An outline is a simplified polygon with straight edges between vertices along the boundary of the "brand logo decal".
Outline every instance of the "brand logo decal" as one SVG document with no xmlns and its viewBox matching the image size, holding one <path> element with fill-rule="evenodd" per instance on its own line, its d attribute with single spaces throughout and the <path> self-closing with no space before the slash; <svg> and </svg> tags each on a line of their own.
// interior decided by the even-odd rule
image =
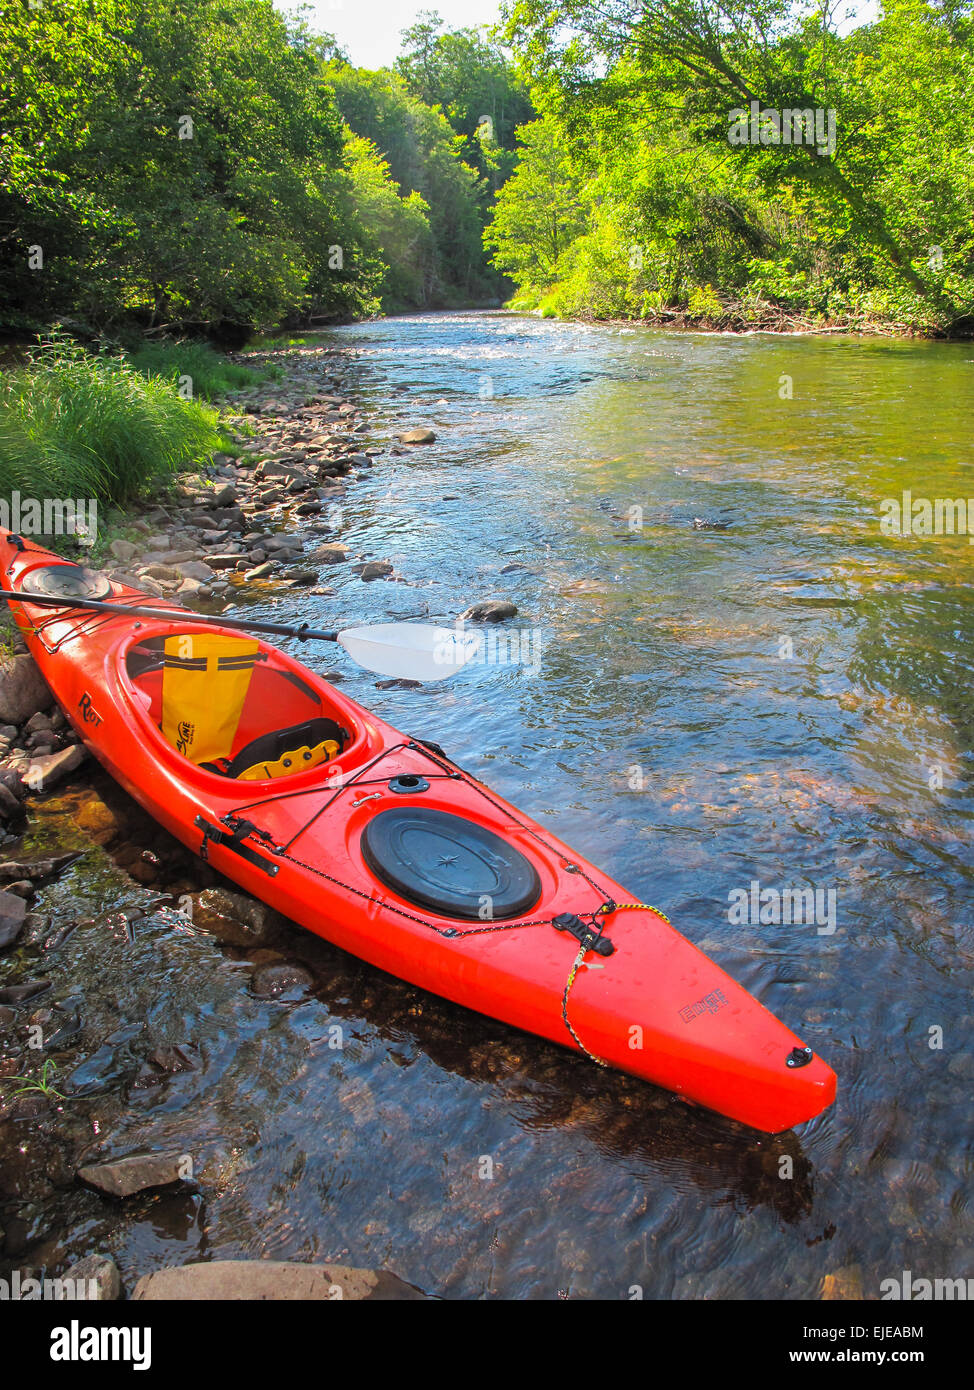
<svg viewBox="0 0 974 1390">
<path fill-rule="evenodd" d="M 98 726 L 102 723 L 102 716 L 95 711 L 91 702 L 91 698 L 88 692 L 84 692 L 78 703 L 78 707 L 81 712 L 84 722 Z"/>
</svg>

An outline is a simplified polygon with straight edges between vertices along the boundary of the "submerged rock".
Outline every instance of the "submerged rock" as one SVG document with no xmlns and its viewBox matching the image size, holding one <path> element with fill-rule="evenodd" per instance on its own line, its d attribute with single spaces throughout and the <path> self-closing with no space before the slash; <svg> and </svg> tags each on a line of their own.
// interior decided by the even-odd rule
<svg viewBox="0 0 974 1390">
<path fill-rule="evenodd" d="M 251 991 L 259 998 L 277 998 L 287 994 L 304 991 L 314 985 L 314 977 L 304 966 L 290 962 L 261 965 L 254 971 L 251 982 Z"/>
<path fill-rule="evenodd" d="M 139 1279 L 131 1298 L 138 1301 L 175 1300 L 298 1300 L 309 1301 L 422 1300 L 426 1295 L 389 1271 L 361 1269 L 329 1264 L 319 1265 L 267 1260 L 226 1260 L 187 1265 L 159 1270 Z"/>
<path fill-rule="evenodd" d="M 0 950 L 12 945 L 19 937 L 23 929 L 27 912 L 26 904 L 23 897 L 0 890 Z"/>
<path fill-rule="evenodd" d="M 17 861 L 8 861 L 0 864 L 0 880 L 35 880 L 47 877 L 59 871 L 80 858 L 80 850 L 61 855 L 29 862 Z"/>
<path fill-rule="evenodd" d="M 43 993 L 50 988 L 52 983 L 50 979 L 36 979 L 13 984 L 0 989 L 0 1004 L 6 1004 L 18 1006 Z"/>
<path fill-rule="evenodd" d="M 498 622 L 516 615 L 518 611 L 517 605 L 510 600 L 492 599 L 473 604 L 462 614 L 463 620 L 493 622 Z"/>
<path fill-rule="evenodd" d="M 135 1155 L 101 1164 L 89 1165 L 78 1170 L 78 1178 L 110 1196 L 123 1198 L 145 1189 L 164 1186 L 183 1181 L 186 1176 L 186 1155 L 170 1153 Z"/>
<path fill-rule="evenodd" d="M 276 939 L 288 921 L 273 908 L 244 894 L 219 887 L 205 889 L 194 901 L 193 924 L 228 944 L 249 947 L 266 945 Z"/>
</svg>

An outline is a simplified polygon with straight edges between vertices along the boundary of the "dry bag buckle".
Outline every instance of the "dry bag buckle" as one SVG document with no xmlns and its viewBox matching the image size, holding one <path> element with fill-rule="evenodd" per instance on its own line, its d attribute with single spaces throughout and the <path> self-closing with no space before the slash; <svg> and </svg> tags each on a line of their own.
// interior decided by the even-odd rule
<svg viewBox="0 0 974 1390">
<path fill-rule="evenodd" d="M 616 948 L 609 939 L 602 936 L 601 931 L 592 924 L 586 924 L 577 915 L 566 912 L 558 915 L 552 919 L 552 925 L 559 931 L 567 931 L 577 939 L 586 950 L 592 950 L 604 957 L 612 955 Z"/>
</svg>

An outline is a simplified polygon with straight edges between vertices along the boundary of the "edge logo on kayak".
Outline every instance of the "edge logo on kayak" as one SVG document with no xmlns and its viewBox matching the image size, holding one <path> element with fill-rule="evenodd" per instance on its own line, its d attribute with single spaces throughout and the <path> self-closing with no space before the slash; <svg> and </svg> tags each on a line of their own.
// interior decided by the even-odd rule
<svg viewBox="0 0 974 1390">
<path fill-rule="evenodd" d="M 78 707 L 81 712 L 84 722 L 94 724 L 97 728 L 102 722 L 102 716 L 97 713 L 94 708 L 91 701 L 91 697 L 88 692 L 84 692 L 81 697 L 78 703 Z"/>
<path fill-rule="evenodd" d="M 712 991 L 706 996 L 679 1010 L 679 1015 L 684 1023 L 689 1023 L 704 1012 L 713 1013 L 728 1003 L 723 991 L 717 989 Z"/>
</svg>

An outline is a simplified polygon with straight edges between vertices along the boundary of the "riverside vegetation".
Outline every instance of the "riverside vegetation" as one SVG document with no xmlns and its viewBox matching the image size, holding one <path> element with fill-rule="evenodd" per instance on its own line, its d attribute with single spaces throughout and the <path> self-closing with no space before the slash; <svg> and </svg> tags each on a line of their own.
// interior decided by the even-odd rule
<svg viewBox="0 0 974 1390">
<path fill-rule="evenodd" d="M 788 0 L 728 5 L 570 1 L 551 11 L 533 0 L 508 5 L 504 41 L 467 29 L 447 31 L 436 13 L 421 13 L 390 70 L 356 69 L 331 38 L 275 11 L 270 0 L 118 0 L 96 7 L 68 0 L 55 7 L 9 6 L 0 38 L 0 316 L 0 328 L 22 340 L 59 324 L 62 336 L 5 374 L 0 392 L 0 490 L 45 491 L 124 504 L 154 477 L 201 465 L 219 443 L 219 422 L 205 400 L 248 377 L 191 339 L 240 348 L 254 333 L 396 311 L 502 302 L 550 316 L 642 320 L 720 328 L 851 329 L 965 336 L 974 326 L 974 160 L 970 159 L 969 94 L 974 84 L 974 26 L 970 4 L 891 0 L 878 20 L 841 33 L 827 11 L 811 14 Z M 93 357 L 71 350 L 64 332 L 100 349 Z"/>
</svg>

